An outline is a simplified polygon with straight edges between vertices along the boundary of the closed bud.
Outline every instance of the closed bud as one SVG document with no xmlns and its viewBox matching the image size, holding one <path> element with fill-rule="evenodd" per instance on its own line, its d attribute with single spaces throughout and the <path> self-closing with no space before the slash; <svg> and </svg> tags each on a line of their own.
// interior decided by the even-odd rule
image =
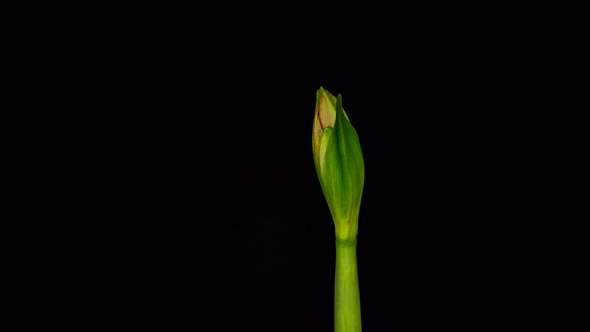
<svg viewBox="0 0 590 332">
<path fill-rule="evenodd" d="M 326 199 L 334 221 L 337 238 L 341 240 L 355 240 L 358 230 L 358 219 L 364 182 L 364 161 L 358 136 L 342 106 L 342 96 L 335 97 L 321 86 L 317 93 L 312 142 L 314 161 L 322 190 Z"/>
</svg>

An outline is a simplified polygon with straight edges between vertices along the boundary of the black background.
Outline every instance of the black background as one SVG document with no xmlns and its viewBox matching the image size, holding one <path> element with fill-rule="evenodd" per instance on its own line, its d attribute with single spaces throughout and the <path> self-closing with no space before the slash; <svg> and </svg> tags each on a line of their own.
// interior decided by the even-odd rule
<svg viewBox="0 0 590 332">
<path fill-rule="evenodd" d="M 561 82 L 315 81 L 104 82 L 9 84 L 3 89 L 7 107 L 1 118 L 3 158 L 2 291 L 7 316 L 23 324 L 68 327 L 78 330 L 99 329 L 310 331 L 332 330 L 333 307 L 334 230 L 312 162 L 311 131 L 316 90 L 320 85 L 343 96 L 344 106 L 359 135 L 365 158 L 366 178 L 359 224 L 358 257 L 363 326 L 366 331 L 439 329 L 474 330 L 571 329 L 568 324 L 579 325 L 587 305 L 587 162 L 588 122 L 585 84 Z"/>
</svg>

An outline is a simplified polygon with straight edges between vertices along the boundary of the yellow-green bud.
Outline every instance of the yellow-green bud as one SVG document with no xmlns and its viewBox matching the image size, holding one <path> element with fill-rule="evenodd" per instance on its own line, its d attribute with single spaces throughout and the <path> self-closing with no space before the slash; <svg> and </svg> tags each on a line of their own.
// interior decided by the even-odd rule
<svg viewBox="0 0 590 332">
<path fill-rule="evenodd" d="M 337 238 L 343 240 L 355 240 L 358 230 L 358 219 L 364 182 L 364 161 L 358 136 L 342 106 L 342 96 L 335 97 L 322 87 L 317 91 L 312 143 L 315 166 L 322 189 L 332 215 L 335 225 Z"/>
</svg>

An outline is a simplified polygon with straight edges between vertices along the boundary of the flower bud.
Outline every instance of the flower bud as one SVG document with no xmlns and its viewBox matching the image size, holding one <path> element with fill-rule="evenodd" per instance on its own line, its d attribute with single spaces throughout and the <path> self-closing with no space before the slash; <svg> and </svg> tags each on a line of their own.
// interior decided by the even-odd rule
<svg viewBox="0 0 590 332">
<path fill-rule="evenodd" d="M 358 136 L 342 106 L 342 98 L 339 94 L 337 98 L 321 87 L 317 92 L 312 142 L 314 161 L 319 180 L 335 224 L 337 238 L 344 240 L 355 240 L 358 229 L 358 218 L 364 182 L 364 162 Z"/>
</svg>

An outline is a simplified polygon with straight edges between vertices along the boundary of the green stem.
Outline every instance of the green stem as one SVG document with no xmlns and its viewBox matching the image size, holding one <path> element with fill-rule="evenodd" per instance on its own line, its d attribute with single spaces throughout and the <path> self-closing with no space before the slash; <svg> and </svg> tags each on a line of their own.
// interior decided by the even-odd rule
<svg viewBox="0 0 590 332">
<path fill-rule="evenodd" d="M 361 332 L 361 327 L 360 303 L 357 264 L 356 253 L 356 240 L 340 240 L 336 238 L 336 263 L 335 286 L 335 332 Z"/>
</svg>

